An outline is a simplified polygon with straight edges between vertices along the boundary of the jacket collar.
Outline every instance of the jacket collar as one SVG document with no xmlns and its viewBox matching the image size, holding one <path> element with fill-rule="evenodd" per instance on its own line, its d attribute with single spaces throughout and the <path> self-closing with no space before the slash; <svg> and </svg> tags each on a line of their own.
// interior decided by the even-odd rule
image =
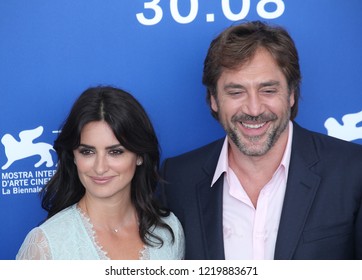
<svg viewBox="0 0 362 280">
<path fill-rule="evenodd" d="M 197 184 L 197 197 L 199 204 L 199 210 L 201 214 L 201 220 L 203 232 L 202 233 L 205 251 L 205 259 L 212 259 L 219 260 L 225 258 L 224 253 L 222 218 L 223 220 L 222 210 L 223 176 L 221 176 L 211 188 L 211 184 L 220 152 L 223 144 L 224 138 L 217 141 L 205 162 L 204 169 L 204 179 Z"/>
<path fill-rule="evenodd" d="M 274 258 L 277 259 L 292 259 L 302 234 L 303 229 L 312 204 L 319 186 L 321 178 L 310 169 L 319 161 L 319 157 L 311 133 L 294 123 L 294 127 L 292 151 L 286 190 L 276 244 Z"/>
</svg>

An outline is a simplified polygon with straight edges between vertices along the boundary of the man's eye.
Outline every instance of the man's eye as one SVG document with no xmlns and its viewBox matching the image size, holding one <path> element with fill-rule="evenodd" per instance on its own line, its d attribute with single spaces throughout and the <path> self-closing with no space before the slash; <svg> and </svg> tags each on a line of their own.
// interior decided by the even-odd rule
<svg viewBox="0 0 362 280">
<path fill-rule="evenodd" d="M 262 93 L 267 94 L 274 94 L 278 91 L 275 89 L 264 89 L 263 88 Z"/>
<path fill-rule="evenodd" d="M 239 95 L 243 93 L 242 91 L 231 91 L 233 92 L 228 92 L 228 95 L 233 96 Z"/>
</svg>

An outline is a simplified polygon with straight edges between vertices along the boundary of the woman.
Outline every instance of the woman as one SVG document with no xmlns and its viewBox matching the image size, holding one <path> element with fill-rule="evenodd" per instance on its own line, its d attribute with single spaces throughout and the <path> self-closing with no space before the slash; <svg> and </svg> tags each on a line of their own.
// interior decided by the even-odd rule
<svg viewBox="0 0 362 280">
<path fill-rule="evenodd" d="M 159 208 L 154 198 L 154 192 L 159 179 L 158 170 L 160 157 L 158 141 L 151 123 L 144 109 L 134 97 L 125 91 L 111 87 L 97 87 L 86 90 L 76 101 L 54 145 L 58 158 L 57 171 L 44 189 L 42 196 L 42 207 L 49 213 L 45 222 L 28 233 L 15 259 L 182 259 L 184 255 L 184 234 L 178 219 L 170 212 Z"/>
</svg>

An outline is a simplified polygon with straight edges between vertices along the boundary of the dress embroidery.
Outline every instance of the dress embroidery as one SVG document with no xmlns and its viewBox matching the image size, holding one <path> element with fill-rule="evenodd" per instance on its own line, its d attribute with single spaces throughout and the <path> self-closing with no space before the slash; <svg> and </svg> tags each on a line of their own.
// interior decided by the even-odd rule
<svg viewBox="0 0 362 280">
<path fill-rule="evenodd" d="M 79 213 L 88 235 L 92 240 L 96 248 L 98 254 L 101 260 L 110 260 L 110 258 L 108 254 L 109 253 L 105 251 L 103 247 L 99 242 L 93 225 L 91 222 L 90 218 L 86 215 L 78 205 L 76 208 L 78 212 Z M 146 245 L 144 245 L 142 249 L 139 252 L 139 259 L 142 260 L 148 260 L 149 256 L 148 249 Z"/>
</svg>

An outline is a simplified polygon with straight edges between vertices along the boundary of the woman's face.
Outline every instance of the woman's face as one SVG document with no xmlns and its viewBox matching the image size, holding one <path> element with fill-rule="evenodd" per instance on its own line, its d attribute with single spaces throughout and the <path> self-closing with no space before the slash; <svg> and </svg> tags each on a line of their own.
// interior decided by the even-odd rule
<svg viewBox="0 0 362 280">
<path fill-rule="evenodd" d="M 136 154 L 125 149 L 116 138 L 112 130 L 106 122 L 102 121 L 94 121 L 85 125 L 81 132 L 80 139 L 80 144 L 78 148 L 73 151 L 75 162 L 80 180 L 85 188 L 88 195 L 100 198 L 104 198 L 122 195 L 129 195 L 131 188 L 131 182 L 135 172 L 137 163 L 140 164 L 140 159 Z"/>
</svg>

